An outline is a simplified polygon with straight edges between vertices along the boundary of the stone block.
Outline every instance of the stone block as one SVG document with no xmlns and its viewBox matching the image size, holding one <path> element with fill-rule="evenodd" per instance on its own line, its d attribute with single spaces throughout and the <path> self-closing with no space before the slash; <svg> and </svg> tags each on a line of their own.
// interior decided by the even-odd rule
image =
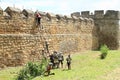
<svg viewBox="0 0 120 80">
<path fill-rule="evenodd" d="M 59 20 L 65 19 L 64 18 L 64 16 L 60 14 L 56 14 L 56 18 Z"/>
<path fill-rule="evenodd" d="M 107 19 L 113 19 L 116 20 L 114 19 L 119 20 L 120 18 L 120 12 L 119 11 L 111 10 L 107 10 L 104 16 L 106 20 Z"/>
<path fill-rule="evenodd" d="M 0 16 L 4 15 L 3 14 L 3 10 L 0 6 Z"/>
<path fill-rule="evenodd" d="M 80 12 L 73 12 L 75 13 L 71 13 L 71 17 L 72 16 L 80 17 Z"/>
<path fill-rule="evenodd" d="M 29 17 L 34 17 L 34 12 L 31 10 L 27 9 L 23 9 L 22 13 L 28 18 Z"/>
<path fill-rule="evenodd" d="M 20 17 L 21 11 L 19 8 L 12 7 L 8 7 L 5 9 L 5 13 L 6 12 L 12 17 L 18 17 L 16 18 Z"/>
<path fill-rule="evenodd" d="M 46 13 L 46 15 L 48 18 L 48 19 L 52 20 L 52 18 L 56 18 L 56 15 L 53 13 Z"/>
<path fill-rule="evenodd" d="M 104 10 L 97 10 L 93 13 L 95 13 L 94 16 L 95 19 L 100 19 L 104 18 Z"/>
<path fill-rule="evenodd" d="M 70 15 L 66 15 L 64 16 L 66 20 L 73 20 L 73 19 Z"/>
<path fill-rule="evenodd" d="M 82 17 L 89 17 L 90 15 L 90 11 L 82 11 L 81 14 Z"/>
</svg>

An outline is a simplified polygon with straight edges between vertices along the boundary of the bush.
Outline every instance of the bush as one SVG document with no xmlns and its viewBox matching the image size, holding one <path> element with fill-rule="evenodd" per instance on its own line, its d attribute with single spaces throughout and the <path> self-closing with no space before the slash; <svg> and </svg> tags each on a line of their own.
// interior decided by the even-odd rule
<svg viewBox="0 0 120 80">
<path fill-rule="evenodd" d="M 32 63 L 34 62 L 28 62 L 26 66 L 20 71 L 16 80 L 30 80 L 37 76 L 39 76 L 43 74 L 45 72 L 47 64 L 47 60 L 46 59 L 42 59 L 41 63 L 37 62 Z"/>
<path fill-rule="evenodd" d="M 107 58 L 106 57 L 108 53 L 109 47 L 108 49 L 107 45 L 103 44 L 105 45 L 102 45 L 100 48 L 101 55 L 101 59 Z"/>
</svg>

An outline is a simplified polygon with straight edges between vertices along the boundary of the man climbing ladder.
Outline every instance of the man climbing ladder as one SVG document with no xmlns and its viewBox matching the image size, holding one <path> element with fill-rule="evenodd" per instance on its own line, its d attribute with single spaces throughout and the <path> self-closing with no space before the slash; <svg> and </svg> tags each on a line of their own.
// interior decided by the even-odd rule
<svg viewBox="0 0 120 80">
<path fill-rule="evenodd" d="M 41 28 L 41 16 L 39 12 L 37 10 L 35 14 L 36 26 Z"/>
<path fill-rule="evenodd" d="M 44 47 L 48 54 L 50 54 L 49 51 L 49 46 L 48 48 L 49 44 L 45 39 L 45 45 L 44 43 L 45 46 Z"/>
</svg>

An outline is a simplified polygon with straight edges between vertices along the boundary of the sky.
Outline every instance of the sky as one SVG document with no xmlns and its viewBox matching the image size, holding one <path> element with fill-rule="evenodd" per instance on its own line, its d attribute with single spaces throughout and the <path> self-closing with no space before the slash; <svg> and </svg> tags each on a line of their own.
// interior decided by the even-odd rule
<svg viewBox="0 0 120 80">
<path fill-rule="evenodd" d="M 66 15 L 70 14 L 74 12 L 89 11 L 94 12 L 94 10 L 120 10 L 120 0 L 0 0 L 0 6 L 2 9 L 6 9 L 8 6 L 13 7 L 20 8 L 21 10 L 25 9 L 29 9 L 35 11 L 37 10 L 45 12 L 51 12 L 57 14 L 62 14 Z"/>
</svg>

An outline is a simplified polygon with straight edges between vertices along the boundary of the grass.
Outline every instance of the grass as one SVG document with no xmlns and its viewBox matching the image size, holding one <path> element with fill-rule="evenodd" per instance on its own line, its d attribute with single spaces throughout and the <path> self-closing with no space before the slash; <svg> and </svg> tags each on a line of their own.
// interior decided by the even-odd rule
<svg viewBox="0 0 120 80">
<path fill-rule="evenodd" d="M 15 80 L 15 79 L 17 75 L 21 68 L 22 70 L 22 67 L 21 67 L 11 67 L 1 70 L 0 71 L 0 80 Z"/>
<path fill-rule="evenodd" d="M 46 77 L 44 76 L 39 76 L 33 79 L 34 80 L 120 80 L 120 51 L 109 51 L 107 56 L 106 59 L 102 60 L 101 61 L 99 54 L 100 56 L 100 52 L 96 51 L 86 51 L 88 52 L 84 52 L 80 54 L 78 53 L 70 55 L 72 56 L 72 68 L 71 70 L 67 70 L 67 67 L 65 66 L 66 62 L 64 62 L 64 68 L 62 69 L 55 69 L 51 71 L 55 73 L 55 75 L 51 75 Z M 18 72 L 21 68 L 22 67 L 18 67 L 16 68 L 11 68 L 5 69 L 0 71 L 0 80 L 15 80 L 14 78 L 16 77 Z"/>
</svg>

